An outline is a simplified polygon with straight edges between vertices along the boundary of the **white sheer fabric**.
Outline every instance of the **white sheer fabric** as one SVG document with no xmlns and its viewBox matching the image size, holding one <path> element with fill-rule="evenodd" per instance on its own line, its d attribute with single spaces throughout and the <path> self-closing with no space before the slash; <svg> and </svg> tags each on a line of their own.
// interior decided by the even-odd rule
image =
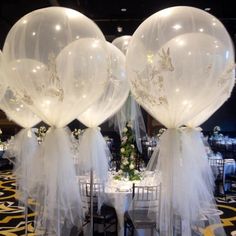
<svg viewBox="0 0 236 236">
<path fill-rule="evenodd" d="M 28 207 L 27 199 L 31 191 L 29 182 L 34 179 L 35 173 L 33 170 L 33 159 L 37 157 L 35 156 L 38 151 L 38 143 L 37 138 L 31 128 L 35 125 L 40 122 L 40 119 L 32 112 L 21 102 L 17 100 L 10 88 L 8 88 L 5 93 L 2 99 L 0 104 L 0 108 L 4 111 L 9 120 L 12 120 L 22 127 L 24 128 L 17 134 L 11 142 L 6 151 L 5 156 L 10 156 L 14 155 L 15 159 L 14 168 L 14 173 L 16 177 L 17 186 L 20 194 L 20 200 Z"/>
<path fill-rule="evenodd" d="M 110 119 L 109 124 L 114 125 L 115 131 L 116 129 L 119 133 L 121 138 L 123 130 L 128 122 L 131 122 L 132 128 L 135 138 L 138 150 L 142 152 L 141 138 L 145 136 L 146 136 L 146 129 L 145 124 L 140 106 L 138 105 L 131 95 L 130 94 L 125 103 L 119 111 Z M 111 42 L 124 53 L 124 56 L 126 54 L 130 40 L 131 40 L 132 36 L 128 35 L 127 35 L 116 38 Z"/>
<path fill-rule="evenodd" d="M 91 169 L 94 173 L 94 178 L 98 180 L 99 181 L 103 182 L 107 181 L 108 175 L 108 164 L 109 158 L 111 155 L 108 147 L 100 131 L 100 130 L 99 126 L 95 128 L 90 128 L 86 129 L 80 139 L 79 145 L 78 160 L 79 175 L 86 175 L 89 177 Z"/>
<path fill-rule="evenodd" d="M 222 104 L 223 100 L 230 96 L 234 79 L 234 52 L 231 39 L 221 22 L 211 15 L 202 10 L 190 7 L 172 7 L 158 12 L 150 17 L 141 24 L 132 37 L 127 54 L 127 71 L 131 86 L 131 90 L 137 102 L 143 106 L 145 110 L 169 129 L 161 136 L 157 166 L 157 171 L 160 171 L 162 176 L 161 187 L 160 221 L 157 222 L 161 236 L 177 234 L 176 229 L 182 224 L 182 235 L 192 235 L 192 227 L 199 225 L 202 215 L 209 214 L 203 209 L 215 209 L 213 198 L 212 187 L 208 188 L 212 183 L 211 173 L 206 174 L 206 163 L 199 158 L 205 159 L 203 148 L 200 137 L 192 131 L 177 128 L 188 123 L 196 116 L 218 101 Z M 205 117 L 208 117 L 216 110 L 212 108 Z M 219 235 L 224 235 L 223 229 Z M 215 218 L 209 215 L 209 219 Z M 215 220 L 219 220 L 218 215 Z M 206 182 L 203 177 L 207 178 Z"/>
<path fill-rule="evenodd" d="M 79 188 L 76 177 L 73 160 L 73 155 L 71 151 L 70 133 L 69 129 L 61 128 L 50 128 L 45 138 L 45 140 L 41 145 L 42 149 L 40 155 L 42 167 L 39 163 L 35 163 L 35 168 L 39 168 L 41 171 L 39 178 L 35 180 L 37 187 L 34 194 L 37 201 L 38 202 L 36 210 L 39 213 L 36 218 L 36 233 L 44 232 L 50 235 L 70 235 L 70 230 L 73 225 L 80 227 L 82 222 L 82 206 Z"/>
<path fill-rule="evenodd" d="M 13 142 L 7 151 L 14 155 L 15 159 L 14 168 L 14 173 L 16 177 L 17 189 L 19 196 L 20 201 L 24 203 L 26 208 L 28 206 L 28 198 L 33 196 L 36 185 L 36 183 L 34 180 L 38 176 L 35 171 L 35 164 L 39 165 L 37 157 L 39 149 L 39 145 L 36 137 L 32 129 L 28 128 L 29 129 L 22 129 L 19 133 L 15 135 Z"/>
</svg>

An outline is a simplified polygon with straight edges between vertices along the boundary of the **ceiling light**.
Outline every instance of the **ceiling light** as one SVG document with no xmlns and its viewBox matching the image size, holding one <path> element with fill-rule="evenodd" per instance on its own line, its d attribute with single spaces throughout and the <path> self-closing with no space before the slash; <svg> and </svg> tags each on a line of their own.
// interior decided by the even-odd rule
<svg viewBox="0 0 236 236">
<path fill-rule="evenodd" d="M 212 10 L 211 9 L 210 7 L 207 7 L 203 10 L 208 11 Z"/>
<path fill-rule="evenodd" d="M 121 26 L 117 26 L 117 30 L 119 33 L 123 31 L 123 28 Z"/>
<path fill-rule="evenodd" d="M 127 10 L 127 8 L 121 8 L 122 13 L 123 12 L 126 12 Z"/>
</svg>

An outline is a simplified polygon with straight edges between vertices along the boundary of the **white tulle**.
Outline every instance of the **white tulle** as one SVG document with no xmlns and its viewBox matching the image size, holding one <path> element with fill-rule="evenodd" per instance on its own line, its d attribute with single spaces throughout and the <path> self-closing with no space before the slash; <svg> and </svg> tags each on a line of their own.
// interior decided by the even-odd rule
<svg viewBox="0 0 236 236">
<path fill-rule="evenodd" d="M 109 120 L 109 124 L 114 126 L 115 130 L 119 132 L 121 138 L 122 136 L 123 130 L 128 122 L 131 122 L 133 134 L 135 138 L 137 147 L 140 153 L 141 152 L 142 154 L 142 149 L 141 140 L 145 135 L 146 137 L 146 129 L 143 117 L 140 106 L 138 105 L 131 95 L 127 98 L 127 99 L 125 103 L 119 111 Z M 113 40 L 112 43 L 113 44 L 118 48 L 126 55 L 127 50 L 132 37 L 131 35 L 123 35 L 125 36 L 118 37 Z"/>
<path fill-rule="evenodd" d="M 153 154 L 149 165 L 145 176 L 149 176 L 150 170 L 156 169 L 156 174 L 161 173 L 161 193 L 160 197 L 161 201 L 160 207 L 157 212 L 161 220 L 157 223 L 160 235 L 166 236 L 173 235 L 177 235 L 176 227 L 182 227 L 182 235 L 192 235 L 193 229 L 204 225 L 204 219 L 208 221 L 211 224 L 220 224 L 220 220 L 215 203 L 213 193 L 213 188 L 214 178 L 211 170 L 207 162 L 206 153 L 199 131 L 194 129 L 185 128 L 183 129 L 169 129 L 165 131 L 160 138 L 160 145 Z M 225 235 L 223 229 L 218 229 L 217 235 Z M 176 221 L 176 223 L 174 219 L 180 219 Z"/>
<path fill-rule="evenodd" d="M 37 154 L 39 149 L 37 138 L 34 133 L 31 129 L 22 129 L 19 133 L 15 135 L 14 139 L 8 147 L 6 151 L 6 155 L 14 155 L 15 159 L 13 172 L 16 176 L 17 190 L 19 194 L 19 199 L 22 203 L 26 204 L 26 208 L 28 205 L 27 198 L 31 196 L 31 193 L 33 185 L 32 184 L 35 174 L 33 166 Z"/>
<path fill-rule="evenodd" d="M 125 103 L 119 111 L 109 120 L 109 124 L 114 126 L 115 130 L 119 132 L 121 138 L 122 136 L 123 130 L 128 122 L 130 122 L 132 126 L 132 131 L 135 137 L 136 143 L 138 149 L 142 154 L 142 148 L 141 139 L 146 136 L 146 128 L 142 112 L 140 106 L 134 99 L 130 94 Z"/>
<path fill-rule="evenodd" d="M 69 235 L 72 226 L 81 227 L 82 219 L 82 205 L 79 188 L 76 178 L 75 170 L 73 162 L 73 155 L 71 151 L 70 132 L 68 129 L 62 128 L 51 128 L 45 137 L 45 141 L 41 144 L 40 157 L 42 165 L 40 169 L 40 163 L 39 163 L 38 167 L 41 171 L 37 173 L 40 175 L 36 177 L 34 182 L 38 181 L 35 196 L 38 203 L 36 210 L 39 213 L 36 218 L 36 232 L 41 232 L 48 233 L 50 235 Z"/>
<path fill-rule="evenodd" d="M 80 139 L 79 145 L 78 160 L 78 166 L 79 170 L 78 171 L 79 175 L 90 175 L 90 171 L 94 171 L 94 178 L 102 182 L 106 182 L 108 177 L 108 162 L 111 156 L 111 154 L 107 145 L 100 131 L 100 128 L 96 127 L 97 128 L 87 128 L 82 135 Z"/>
</svg>

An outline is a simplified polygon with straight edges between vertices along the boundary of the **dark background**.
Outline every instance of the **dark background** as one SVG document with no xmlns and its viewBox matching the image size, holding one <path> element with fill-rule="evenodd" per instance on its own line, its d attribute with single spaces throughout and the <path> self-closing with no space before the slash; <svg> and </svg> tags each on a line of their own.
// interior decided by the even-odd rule
<svg viewBox="0 0 236 236">
<path fill-rule="evenodd" d="M 227 0 L 200 0 L 196 1 L 192 0 L 174 0 L 176 1 L 167 0 L 163 1 L 159 0 L 137 0 L 135 1 L 125 0 L 56 0 L 0 0 L 0 49 L 2 49 L 6 35 L 15 22 L 28 13 L 37 9 L 52 6 L 60 6 L 72 8 L 79 11 L 95 21 L 105 35 L 107 40 L 110 41 L 122 35 L 132 35 L 137 27 L 150 15 L 162 9 L 173 6 L 181 5 L 198 7 L 199 8 L 207 11 L 217 17 L 224 25 L 230 34 L 235 46 L 236 38 L 236 11 L 232 4 L 233 1 Z M 234 88 L 231 98 L 207 121 L 201 127 L 206 131 L 211 131 L 215 125 L 219 125 L 223 131 L 233 136 L 236 136 L 236 89 Z M 77 121 L 73 121 L 71 125 L 72 128 L 79 125 Z M 1 121 L 0 125 L 6 126 L 9 125 L 6 121 Z M 107 124 L 103 125 L 105 130 L 109 131 L 110 129 Z M 4 119 L 4 115 L 0 115 L 0 119 Z M 118 27 L 123 30 L 118 33 Z M 17 130 L 17 128 L 13 128 L 12 132 Z M 146 114 L 144 114 L 146 120 L 148 119 Z"/>
</svg>

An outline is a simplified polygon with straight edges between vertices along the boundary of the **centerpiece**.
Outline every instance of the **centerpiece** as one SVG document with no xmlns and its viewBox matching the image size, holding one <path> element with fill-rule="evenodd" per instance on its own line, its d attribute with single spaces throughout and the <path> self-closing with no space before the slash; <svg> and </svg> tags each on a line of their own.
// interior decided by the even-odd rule
<svg viewBox="0 0 236 236">
<path fill-rule="evenodd" d="M 141 179 L 141 175 L 139 171 L 137 169 L 136 160 L 137 154 L 137 150 L 134 144 L 135 143 L 135 139 L 132 130 L 132 126 L 131 122 L 128 122 L 123 130 L 120 150 L 121 162 L 120 169 L 116 175 L 115 174 L 114 179 L 120 180 L 124 178 L 130 180 L 130 181 L 139 180 Z"/>
</svg>

